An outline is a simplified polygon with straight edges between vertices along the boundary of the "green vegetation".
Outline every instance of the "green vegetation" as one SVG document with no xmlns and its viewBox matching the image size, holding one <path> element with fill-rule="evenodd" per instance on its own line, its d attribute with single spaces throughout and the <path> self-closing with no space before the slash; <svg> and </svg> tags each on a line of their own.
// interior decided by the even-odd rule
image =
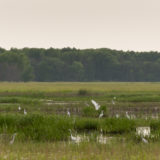
<svg viewBox="0 0 160 160">
<path fill-rule="evenodd" d="M 39 114 L 33 115 L 28 115 L 24 116 L 16 115 L 7 115 L 9 114 L 1 116 L 0 117 L 0 129 L 1 133 L 6 134 L 12 134 L 16 132 L 18 135 L 18 139 L 22 141 L 30 140 L 39 141 L 47 141 L 64 140 L 68 139 L 69 132 L 68 129 L 71 128 L 71 123 L 69 119 L 65 120 L 67 119 L 64 117 L 47 116 L 37 115 Z"/>
<path fill-rule="evenodd" d="M 115 160 L 119 160 L 123 159 L 130 160 L 155 160 L 160 159 L 159 149 L 160 145 L 160 118 L 155 116 L 159 116 L 160 108 L 160 83 L 144 83 L 140 82 L 136 83 L 114 82 L 84 82 L 72 82 L 57 82 L 53 83 L 43 82 L 32 82 L 20 83 L 14 82 L 10 83 L 6 82 L 0 82 L 0 144 L 1 146 L 0 159 L 27 159 L 40 160 L 55 159 L 70 160 L 74 159 L 79 160 L 100 160 L 104 159 Z M 151 136 L 147 138 L 148 144 L 143 144 L 141 137 L 136 136 L 136 128 L 141 126 L 150 126 L 151 130 Z M 71 139 L 70 129 L 73 136 L 85 136 L 90 140 L 80 143 L 79 145 L 74 143 Z M 107 144 L 100 144 L 96 138 L 102 135 L 107 138 Z M 91 101 L 93 98 L 101 107 L 96 111 Z M 17 133 L 14 143 L 11 146 L 10 141 L 14 133 Z M 104 114 L 102 118 L 98 118 L 102 110 Z M 133 118 L 128 119 L 126 116 L 126 112 Z M 24 108 L 27 112 L 27 115 L 24 115 Z M 71 116 L 66 115 L 68 110 Z M 115 104 L 111 103 L 114 99 Z M 21 110 L 17 109 L 20 105 Z M 115 117 L 118 113 L 119 117 Z"/>
<path fill-rule="evenodd" d="M 10 135 L 14 134 L 12 133 L 17 133 L 17 136 L 16 141 L 22 141 L 24 142 L 30 140 L 28 141 L 46 142 L 51 141 L 49 142 L 58 141 L 66 141 L 70 139 L 70 134 L 69 129 L 70 129 L 74 132 L 80 133 L 84 134 L 85 132 L 87 134 L 92 132 L 99 135 L 102 129 L 104 135 L 121 136 L 123 136 L 131 140 L 134 140 L 135 136 L 136 128 L 138 126 L 150 126 L 152 134 L 156 136 L 151 139 L 151 141 L 155 139 L 158 140 L 160 139 L 160 128 L 159 126 L 160 122 L 159 120 L 155 120 L 149 119 L 150 120 L 138 119 L 130 120 L 126 118 L 105 118 L 101 119 L 93 118 L 85 118 L 73 117 L 50 115 L 33 114 L 25 115 L 6 114 L 0 116 L 0 130 L 1 134 Z"/>
<path fill-rule="evenodd" d="M 24 159 L 35 160 L 50 160 L 54 159 L 61 160 L 103 160 L 107 159 L 112 160 L 160 160 L 160 151 L 159 153 L 160 144 L 156 142 L 155 143 L 151 143 L 147 145 L 145 144 L 126 143 L 118 142 L 114 142 L 110 144 L 106 145 L 101 145 L 93 142 L 87 143 L 83 143 L 79 145 L 73 144 L 66 144 L 62 142 L 54 143 L 38 143 L 26 142 L 24 146 L 24 143 L 16 143 L 13 145 L 7 145 L 1 144 L 1 148 L 0 159 L 5 160 L 5 159 L 10 160 L 16 160 L 14 159 L 20 160 Z"/>
<path fill-rule="evenodd" d="M 4 69 L 0 71 L 0 81 L 40 81 L 44 82 L 61 81 L 140 81 L 159 81 L 160 79 L 159 73 L 160 63 L 160 54 L 157 52 L 139 52 L 127 51 L 127 52 L 108 49 L 107 48 L 95 49 L 86 49 L 82 50 L 73 48 L 69 48 L 57 49 L 51 48 L 47 49 L 37 48 L 28 48 L 18 49 L 14 48 L 7 50 L 0 48 L 0 67 Z"/>
</svg>

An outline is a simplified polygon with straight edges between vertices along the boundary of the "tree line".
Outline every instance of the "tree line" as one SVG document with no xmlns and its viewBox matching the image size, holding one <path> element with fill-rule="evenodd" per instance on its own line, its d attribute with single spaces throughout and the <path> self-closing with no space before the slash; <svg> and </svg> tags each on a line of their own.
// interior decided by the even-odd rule
<svg viewBox="0 0 160 160">
<path fill-rule="evenodd" d="M 58 81 L 160 81 L 160 53 L 151 51 L 150 52 L 118 51 L 105 48 L 97 49 L 83 49 L 69 48 L 70 47 L 61 49 L 51 48 L 47 49 L 39 48 L 25 48 L 21 49 L 11 48 L 10 50 L 6 50 L 0 47 L 0 81 Z"/>
</svg>

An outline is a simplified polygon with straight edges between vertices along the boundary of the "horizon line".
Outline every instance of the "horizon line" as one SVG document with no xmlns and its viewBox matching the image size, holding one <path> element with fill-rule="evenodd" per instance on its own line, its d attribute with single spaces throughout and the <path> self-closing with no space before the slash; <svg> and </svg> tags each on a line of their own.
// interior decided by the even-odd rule
<svg viewBox="0 0 160 160">
<path fill-rule="evenodd" d="M 9 49 L 8 49 L 4 47 L 0 46 L 0 48 L 5 50 L 8 51 L 12 50 L 13 49 L 18 49 L 19 50 L 27 48 L 30 49 L 34 49 L 32 48 L 37 49 L 47 49 L 45 50 L 53 48 L 54 49 L 59 49 L 59 50 L 67 48 L 79 50 L 87 50 L 91 49 L 96 50 L 101 49 L 105 49 L 117 51 L 130 52 L 140 52 L 138 53 L 145 52 L 158 52 L 159 54 L 160 51 L 156 50 L 147 50 L 149 51 L 145 50 L 140 50 L 142 51 L 136 50 L 130 50 L 116 49 L 106 47 L 102 47 L 94 48 L 95 47 L 91 48 L 90 47 L 86 48 L 80 48 L 76 47 L 78 48 L 74 47 L 67 46 L 65 47 L 52 47 L 54 46 L 46 47 L 25 47 L 27 46 L 23 47 L 9 47 Z"/>
</svg>

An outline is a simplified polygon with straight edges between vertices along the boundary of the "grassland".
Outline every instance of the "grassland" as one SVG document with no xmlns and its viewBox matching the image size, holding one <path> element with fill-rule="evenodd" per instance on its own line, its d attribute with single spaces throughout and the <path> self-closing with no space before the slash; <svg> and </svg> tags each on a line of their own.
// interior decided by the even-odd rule
<svg viewBox="0 0 160 160">
<path fill-rule="evenodd" d="M 148 91 L 150 92 L 155 91 L 160 92 L 160 82 L 29 82 L 25 83 L 19 82 L 1 82 L 0 85 L 0 92 L 6 92 L 4 91 L 13 92 L 29 92 L 27 91 L 52 92 L 71 91 L 77 91 L 81 89 L 85 89 L 91 91 L 114 92 L 125 92 L 123 91 L 132 92 L 139 92 L 137 91 L 143 92 Z"/>
<path fill-rule="evenodd" d="M 17 159 L 18 160 L 26 159 L 24 160 L 159 160 L 160 158 L 160 151 L 159 153 L 160 144 L 158 143 L 151 143 L 147 145 L 130 143 L 125 144 L 119 143 L 114 143 L 107 145 L 102 145 L 95 143 L 83 143 L 78 146 L 74 144 L 68 144 L 57 142 L 59 143 L 36 143 L 29 142 L 25 143 L 16 143 L 13 145 L 6 145 L 2 144 L 1 147 L 0 159 L 4 160 L 6 159 L 13 160 Z"/>
<path fill-rule="evenodd" d="M 0 142 L 1 146 L 0 151 L 0 159 L 56 159 L 69 160 L 73 159 L 78 160 L 99 160 L 103 159 L 116 160 L 144 159 L 145 160 L 160 159 L 159 149 L 160 145 L 160 122 L 159 118 L 160 108 L 160 83 L 146 83 L 106 82 L 84 82 L 86 83 L 72 82 L 38 83 L 34 82 L 26 83 L 16 83 L 0 82 Z M 137 126 L 150 126 L 152 135 L 155 135 L 151 138 L 148 138 L 149 144 L 143 144 L 140 139 L 135 136 L 135 131 Z M 69 129 L 71 129 L 73 135 L 87 135 L 91 142 L 85 142 L 78 145 L 76 144 L 70 143 L 70 134 Z M 100 134 L 107 136 L 116 137 L 116 142 L 114 139 L 111 143 L 103 144 L 96 143 L 96 137 Z M 91 102 L 91 98 L 95 100 L 102 106 L 97 112 Z M 12 146 L 9 143 L 14 133 L 17 133 L 15 142 Z M 131 116 L 133 115 L 137 118 L 127 119 L 126 116 L 126 111 Z M 98 117 L 102 110 L 104 111 L 104 116 L 100 120 Z M 67 111 L 70 111 L 71 117 L 67 117 Z M 24 108 L 27 112 L 27 115 L 24 115 Z M 115 104 L 111 103 L 114 98 Z M 17 110 L 20 105 L 21 110 Z M 115 118 L 118 113 L 119 118 Z"/>
</svg>

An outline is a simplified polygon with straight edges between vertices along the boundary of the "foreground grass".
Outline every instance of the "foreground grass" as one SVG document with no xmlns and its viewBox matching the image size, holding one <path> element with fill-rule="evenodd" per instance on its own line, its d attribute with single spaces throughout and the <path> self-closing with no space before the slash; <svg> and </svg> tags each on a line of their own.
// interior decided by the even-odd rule
<svg viewBox="0 0 160 160">
<path fill-rule="evenodd" d="M 1 146 L 0 159 L 3 160 L 7 159 L 8 160 L 16 160 L 14 159 L 21 160 L 23 159 L 28 160 L 160 160 L 160 143 L 155 143 L 145 144 L 139 143 L 141 144 L 129 143 L 121 143 L 117 142 L 105 145 L 103 145 L 95 143 L 83 143 L 79 145 L 74 144 L 70 144 L 62 142 L 54 143 L 38 143 L 28 142 L 26 143 L 16 143 L 12 145 L 1 144 Z"/>
</svg>

